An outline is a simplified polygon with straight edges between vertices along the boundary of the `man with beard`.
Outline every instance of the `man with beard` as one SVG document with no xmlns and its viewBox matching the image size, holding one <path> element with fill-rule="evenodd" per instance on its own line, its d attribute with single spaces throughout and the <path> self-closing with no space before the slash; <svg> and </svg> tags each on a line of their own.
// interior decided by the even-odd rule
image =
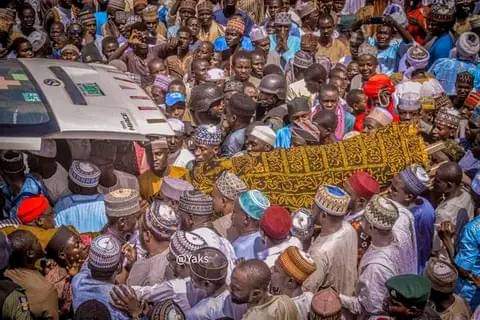
<svg viewBox="0 0 480 320">
<path fill-rule="evenodd" d="M 222 155 L 229 157 L 234 155 L 244 149 L 244 146 L 246 138 L 246 130 L 251 121 L 256 109 L 256 103 L 249 97 L 241 93 L 235 93 L 231 97 L 226 109 L 226 120 L 229 130 L 229 134 L 226 136 L 222 145 Z"/>
<path fill-rule="evenodd" d="M 224 92 L 220 87 L 213 83 L 209 82 L 210 83 L 204 83 L 194 86 L 190 98 L 190 103 L 189 107 L 193 114 L 193 120 L 196 126 L 207 125 L 217 125 L 220 123 L 224 108 Z"/>
<path fill-rule="evenodd" d="M 213 201 L 213 208 L 215 213 L 221 216 L 213 222 L 214 229 L 223 237 L 227 238 L 231 243 L 238 237 L 237 230 L 232 227 L 232 216 L 235 200 L 241 193 L 248 190 L 247 186 L 240 178 L 230 171 L 224 171 L 217 179 L 213 187 L 212 195 Z"/>
<path fill-rule="evenodd" d="M 276 74 L 268 74 L 262 78 L 259 87 L 260 94 L 258 98 L 259 108 L 257 109 L 256 118 L 267 124 L 272 126 L 274 130 L 280 129 L 283 125 L 283 119 L 289 113 L 285 103 L 287 86 L 286 81 L 284 76 Z"/>
<path fill-rule="evenodd" d="M 198 17 L 200 25 L 200 30 L 198 35 L 198 39 L 202 41 L 207 41 L 212 43 L 219 37 L 223 36 L 225 32 L 224 33 L 224 28 L 220 26 L 217 22 L 213 20 L 213 6 L 211 1 L 205 1 L 198 4 L 197 7 Z"/>
<path fill-rule="evenodd" d="M 245 31 L 245 26 L 244 22 L 240 16 L 234 16 L 229 19 L 226 26 L 225 35 L 216 39 L 213 44 L 215 52 L 221 52 L 223 57 L 223 61 L 227 60 L 239 50 L 249 51 L 253 51 L 254 49 L 253 45 L 249 37 L 244 35 L 249 35 Z"/>
<path fill-rule="evenodd" d="M 36 261 L 44 256 L 44 253 L 38 239 L 31 232 L 23 230 L 18 230 L 11 233 L 8 237 L 12 250 L 8 270 L 4 272 L 4 276 L 11 280 L 21 287 L 25 289 L 31 313 L 33 317 L 59 319 L 58 310 L 58 300 L 57 293 L 54 286 L 45 279 L 35 267 Z"/>
<path fill-rule="evenodd" d="M 306 86 L 305 79 L 305 75 L 310 72 L 310 69 L 314 63 L 314 57 L 309 53 L 302 50 L 296 52 L 294 58 L 290 61 L 289 66 L 290 70 L 287 71 L 287 79 L 288 85 L 287 96 L 287 100 L 291 100 L 296 97 L 305 96 L 309 98 L 310 104 L 313 104 L 313 100 L 312 95 Z"/>
<path fill-rule="evenodd" d="M 446 4 L 439 4 L 441 3 L 432 5 L 430 14 L 427 19 L 427 27 L 430 40 L 425 44 L 425 48 L 430 52 L 430 66 L 436 61 L 441 58 L 448 58 L 450 51 L 455 45 L 453 36 L 450 31 L 455 21 L 455 8 L 451 7 Z"/>
<path fill-rule="evenodd" d="M 222 140 L 222 133 L 221 129 L 216 126 L 212 125 L 200 125 L 195 131 L 193 137 L 193 141 L 195 146 L 194 153 L 197 163 L 210 162 L 219 155 L 220 147 Z"/>
<path fill-rule="evenodd" d="M 171 237 L 177 229 L 179 224 L 179 220 L 174 211 L 171 207 L 163 203 L 158 200 L 154 200 L 145 214 L 141 217 L 139 222 L 140 234 L 139 238 L 142 246 L 147 252 L 147 256 L 143 259 L 137 260 L 133 265 L 129 273 L 127 281 L 127 285 L 131 286 L 135 285 L 146 286 L 162 283 L 165 279 L 165 273 L 168 263 L 167 259 L 169 242 Z"/>
<path fill-rule="evenodd" d="M 255 259 L 243 261 L 236 266 L 232 275 L 230 289 L 232 302 L 236 304 L 248 304 L 248 309 L 242 319 L 247 320 L 261 319 L 290 320 L 296 320 L 300 318 L 297 308 L 292 299 L 285 295 L 278 295 L 272 296 L 269 292 L 269 287 L 271 280 L 271 271 L 263 261 Z"/>
<path fill-rule="evenodd" d="M 165 137 L 160 137 L 154 140 L 153 140 L 145 146 L 145 151 L 150 170 L 147 171 L 140 175 L 138 179 L 140 188 L 140 194 L 143 199 L 149 201 L 153 200 L 161 190 L 162 178 L 165 175 L 168 164 L 168 156 L 169 152 L 168 143 Z"/>
<path fill-rule="evenodd" d="M 325 56 L 329 58 L 332 63 L 337 63 L 341 58 L 346 56 L 350 56 L 350 51 L 346 45 L 341 41 L 337 38 L 333 38 L 333 33 L 335 24 L 332 16 L 328 14 L 325 14 L 319 17 L 318 23 L 320 31 L 319 44 L 316 54 L 315 53 L 316 57 Z"/>
<path fill-rule="evenodd" d="M 249 34 L 254 24 L 248 14 L 241 10 L 236 8 L 238 0 L 224 0 L 223 3 L 223 9 L 218 10 L 213 13 L 213 19 L 219 24 L 225 27 L 228 25 L 228 21 L 234 16 L 239 16 L 243 21 L 245 28 L 245 34 Z"/>
<path fill-rule="evenodd" d="M 270 293 L 274 295 L 285 295 L 291 298 L 295 304 L 298 310 L 301 319 L 308 319 L 308 313 L 310 309 L 312 298 L 314 294 L 311 292 L 302 290 L 302 284 L 316 269 L 315 263 L 309 254 L 305 253 L 295 246 L 290 246 L 281 253 L 272 269 L 272 272 L 270 288 Z"/>
</svg>

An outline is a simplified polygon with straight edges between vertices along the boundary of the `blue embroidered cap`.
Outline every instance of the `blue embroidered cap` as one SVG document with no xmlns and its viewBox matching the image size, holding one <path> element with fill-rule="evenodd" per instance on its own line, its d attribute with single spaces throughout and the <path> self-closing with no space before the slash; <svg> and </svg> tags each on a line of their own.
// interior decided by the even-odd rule
<svg viewBox="0 0 480 320">
<path fill-rule="evenodd" d="M 260 220 L 263 215 L 265 211 L 270 205 L 270 203 L 268 199 L 261 191 L 257 190 L 250 190 L 244 192 L 240 194 L 239 198 L 239 202 L 240 206 L 245 213 L 251 218 L 256 220 Z"/>
<path fill-rule="evenodd" d="M 408 167 L 399 173 L 400 177 L 405 184 L 407 189 L 415 195 L 420 195 L 424 193 L 424 192 L 428 190 L 429 177 L 427 173 L 424 168 L 419 165 L 413 165 Z"/>
<path fill-rule="evenodd" d="M 340 216 L 344 216 L 348 211 L 351 198 L 344 190 L 339 187 L 332 185 L 321 185 L 318 190 L 314 200 L 316 205 L 323 211 L 331 215 Z"/>
<path fill-rule="evenodd" d="M 178 103 L 185 104 L 185 97 L 182 93 L 178 92 L 170 92 L 166 94 L 165 100 L 165 104 L 167 107 L 171 107 Z"/>
</svg>

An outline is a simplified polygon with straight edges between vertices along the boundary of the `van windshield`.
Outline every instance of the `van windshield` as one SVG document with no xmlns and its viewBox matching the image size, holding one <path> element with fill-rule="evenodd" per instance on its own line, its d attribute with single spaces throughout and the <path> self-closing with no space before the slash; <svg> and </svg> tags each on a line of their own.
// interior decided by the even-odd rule
<svg viewBox="0 0 480 320">
<path fill-rule="evenodd" d="M 49 122 L 49 116 L 41 95 L 25 71 L 23 66 L 17 60 L 2 60 L 0 63 L 0 125 L 36 125 Z"/>
</svg>

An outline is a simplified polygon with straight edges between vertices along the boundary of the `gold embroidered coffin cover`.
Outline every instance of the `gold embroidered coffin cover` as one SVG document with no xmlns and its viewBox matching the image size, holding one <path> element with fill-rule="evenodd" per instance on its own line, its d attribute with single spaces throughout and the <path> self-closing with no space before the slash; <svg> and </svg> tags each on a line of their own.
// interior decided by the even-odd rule
<svg viewBox="0 0 480 320">
<path fill-rule="evenodd" d="M 278 204 L 294 209 L 302 207 L 310 207 L 319 184 L 328 184 L 341 185 L 354 171 L 363 170 L 369 172 L 382 184 L 389 182 L 393 176 L 410 164 L 416 163 L 428 166 L 428 158 L 424 142 L 413 125 L 406 125 L 402 124 L 387 127 L 370 134 L 363 134 L 347 140 L 333 144 L 318 146 L 309 146 L 275 150 L 270 152 L 251 154 L 225 159 L 218 160 L 214 166 L 204 164 L 194 168 L 191 178 L 193 185 L 204 192 L 210 193 L 216 178 L 223 170 L 230 170 L 242 178 L 250 188 L 264 191 L 269 197 L 272 204 Z"/>
</svg>

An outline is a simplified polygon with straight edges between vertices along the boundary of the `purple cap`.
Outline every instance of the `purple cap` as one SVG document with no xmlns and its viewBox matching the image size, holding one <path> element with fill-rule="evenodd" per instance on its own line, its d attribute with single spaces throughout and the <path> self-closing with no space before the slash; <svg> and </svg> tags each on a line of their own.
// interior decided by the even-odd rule
<svg viewBox="0 0 480 320">
<path fill-rule="evenodd" d="M 187 181 L 175 178 L 168 177 L 164 177 L 163 180 L 161 187 L 161 192 L 164 196 L 174 200 L 179 201 L 181 194 L 185 191 L 189 191 L 194 189 L 194 187 L 188 182 Z"/>
</svg>

